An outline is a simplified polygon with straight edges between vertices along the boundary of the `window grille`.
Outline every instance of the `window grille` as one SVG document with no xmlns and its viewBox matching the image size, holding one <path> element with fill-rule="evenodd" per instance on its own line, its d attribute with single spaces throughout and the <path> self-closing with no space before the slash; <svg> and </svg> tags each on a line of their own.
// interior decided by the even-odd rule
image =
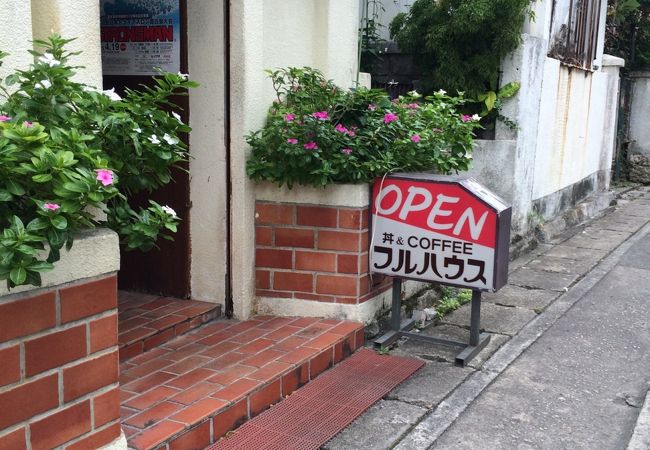
<svg viewBox="0 0 650 450">
<path fill-rule="evenodd" d="M 552 26 L 551 31 L 551 46 L 548 56 L 557 59 L 568 65 L 589 70 L 593 70 L 593 62 L 597 57 L 601 6 L 603 0 L 555 0 L 553 4 Z"/>
</svg>

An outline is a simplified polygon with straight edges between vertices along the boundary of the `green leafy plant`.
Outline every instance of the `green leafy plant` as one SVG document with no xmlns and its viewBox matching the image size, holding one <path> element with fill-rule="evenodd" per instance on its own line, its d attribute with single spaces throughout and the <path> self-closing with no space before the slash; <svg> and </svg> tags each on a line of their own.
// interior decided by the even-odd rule
<svg viewBox="0 0 650 450">
<path fill-rule="evenodd" d="M 171 168 L 187 160 L 187 149 L 178 134 L 190 131 L 176 112 L 168 113 L 164 108 L 171 108 L 170 97 L 196 85 L 186 75 L 165 73 L 156 78 L 156 86 L 127 91 L 123 99 L 113 91 L 101 91 L 73 81 L 76 68 L 68 63 L 75 54 L 64 49 L 69 41 L 55 35 L 44 41 L 34 41 L 43 51 L 32 51 L 36 62 L 27 70 L 20 70 L 8 76 L 0 86 L 3 100 L 0 104 L 0 223 L 3 229 L 0 241 L 0 277 L 11 287 L 25 284 L 40 285 L 42 272 L 52 269 L 63 247 L 72 248 L 75 231 L 98 226 L 108 226 L 119 232 L 124 248 L 150 250 L 159 238 L 170 239 L 180 220 L 172 209 L 150 201 L 148 207 L 135 209 L 130 203 L 133 196 L 143 191 L 151 191 L 171 181 Z"/>
<path fill-rule="evenodd" d="M 650 66 L 650 0 L 610 0 L 608 3 L 607 22 L 605 38 L 605 52 L 626 59 L 626 64 L 623 70 L 626 72 Z"/>
<path fill-rule="evenodd" d="M 502 122 L 512 129 L 517 129 L 517 125 L 516 122 L 501 114 L 501 111 L 503 107 L 503 101 L 516 95 L 520 88 L 520 82 L 510 82 L 503 86 L 497 91 L 488 91 L 478 95 L 474 103 L 481 105 L 481 112 L 479 113 L 482 118 L 486 117 L 500 120 Z"/>
<path fill-rule="evenodd" d="M 391 101 L 384 91 L 361 88 L 348 91 L 339 88 L 316 70 L 309 68 L 289 68 L 268 72 L 277 95 L 275 102 L 270 108 L 265 126 L 246 137 L 253 150 L 247 164 L 247 173 L 251 179 L 271 181 L 291 187 L 295 184 L 321 186 L 333 183 L 361 183 L 394 171 L 418 171 L 435 170 L 441 173 L 465 170 L 469 167 L 473 143 L 473 130 L 477 128 L 479 117 L 459 114 L 458 108 L 465 103 L 463 97 L 451 97 L 442 90 L 424 99 L 415 92 Z"/>
<path fill-rule="evenodd" d="M 443 287 L 441 290 L 441 298 L 435 306 L 438 317 L 441 317 L 454 311 L 463 305 L 471 301 L 472 291 L 468 289 L 459 289 L 448 287 Z"/>
<path fill-rule="evenodd" d="M 408 13 L 398 14 L 391 23 L 389 28 L 391 36 L 403 51 L 412 55 L 424 74 L 422 81 L 426 93 L 441 88 L 451 91 L 465 92 L 469 97 L 475 98 L 483 93 L 497 90 L 501 59 L 520 45 L 522 28 L 526 17 L 532 17 L 530 9 L 531 0 L 415 0 Z"/>
</svg>

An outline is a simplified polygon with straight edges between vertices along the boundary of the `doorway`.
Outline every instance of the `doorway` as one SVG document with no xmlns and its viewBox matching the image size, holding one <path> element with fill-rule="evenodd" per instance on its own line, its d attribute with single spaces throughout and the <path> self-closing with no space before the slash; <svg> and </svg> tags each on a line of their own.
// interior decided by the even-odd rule
<svg viewBox="0 0 650 450">
<path fill-rule="evenodd" d="M 166 70 L 177 69 L 184 74 L 188 72 L 187 29 L 187 0 L 165 1 L 161 6 L 141 6 L 137 3 L 124 0 L 100 0 L 102 15 L 102 33 L 103 89 L 114 89 L 122 96 L 126 88 L 135 89 L 142 85 L 153 85 L 153 66 L 156 56 L 168 59 Z M 150 199 L 173 208 L 182 220 L 173 241 L 158 240 L 158 247 L 146 252 L 121 250 L 121 269 L 118 276 L 119 289 L 177 298 L 191 298 L 190 275 L 190 210 L 189 165 L 185 164 L 182 168 L 173 170 L 171 183 L 151 193 L 145 192 L 133 201 L 134 206 L 147 206 Z M 189 123 L 189 100 L 187 96 L 178 96 L 173 99 L 184 123 Z M 173 30 L 173 42 L 165 33 L 168 29 Z M 106 42 L 115 35 L 120 41 Z M 159 12 L 148 8 L 170 8 Z M 182 136 L 183 140 L 188 144 L 188 136 Z M 139 35 L 136 31 L 148 30 Z"/>
</svg>

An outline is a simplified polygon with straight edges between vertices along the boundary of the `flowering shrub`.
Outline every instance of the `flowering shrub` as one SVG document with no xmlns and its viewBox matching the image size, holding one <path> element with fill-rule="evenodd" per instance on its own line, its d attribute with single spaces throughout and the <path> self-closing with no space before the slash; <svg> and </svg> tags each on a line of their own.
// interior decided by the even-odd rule
<svg viewBox="0 0 650 450">
<path fill-rule="evenodd" d="M 143 87 L 141 91 L 128 90 L 124 100 L 113 91 L 99 91 L 71 80 L 76 70 L 68 62 L 72 54 L 63 48 L 68 41 L 53 35 L 47 42 L 35 41 L 45 49 L 43 53 L 33 52 L 36 61 L 29 69 L 10 74 L 0 86 L 3 100 L 0 104 L 0 222 L 3 232 L 0 242 L 0 279 L 7 280 L 8 287 L 26 284 L 41 285 L 40 273 L 53 268 L 63 246 L 72 247 L 74 231 L 105 224 L 119 233 L 124 248 L 146 250 L 152 248 L 158 238 L 171 239 L 170 232 L 175 232 L 179 219 L 171 208 L 150 201 L 147 208 L 134 209 L 128 202 L 131 197 L 141 191 L 150 191 L 171 181 L 170 168 L 187 160 L 187 149 L 177 134 L 190 131 L 176 112 L 168 113 L 160 107 L 170 105 L 169 97 L 183 89 L 195 86 L 184 74 L 163 74 L 157 78 L 155 87 Z"/>
<path fill-rule="evenodd" d="M 391 102 L 384 91 L 359 88 L 349 91 L 341 90 L 316 70 L 309 68 L 291 68 L 268 72 L 278 97 L 270 108 L 265 127 L 246 137 L 253 150 L 247 164 L 247 173 L 252 180 L 267 180 L 291 187 L 295 184 L 322 186 L 332 183 L 352 183 L 367 182 L 386 173 L 398 171 L 423 171 L 434 170 L 445 173 L 467 169 L 470 163 L 473 143 L 473 130 L 478 127 L 479 116 L 460 115 L 456 109 L 465 101 L 460 97 L 450 97 L 442 90 L 424 99 L 415 92 Z"/>
</svg>

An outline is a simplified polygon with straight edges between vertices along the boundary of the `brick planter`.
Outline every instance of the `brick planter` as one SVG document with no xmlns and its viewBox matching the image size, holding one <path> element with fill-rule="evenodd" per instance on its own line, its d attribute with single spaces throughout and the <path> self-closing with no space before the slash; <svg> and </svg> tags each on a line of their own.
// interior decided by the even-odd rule
<svg viewBox="0 0 650 450">
<path fill-rule="evenodd" d="M 292 190 L 278 188 L 273 185 L 264 184 L 257 187 L 255 220 L 256 226 L 256 291 L 258 298 L 258 312 L 280 315 L 305 315 L 357 320 L 368 322 L 385 303 L 391 279 L 379 276 L 370 277 L 368 270 L 369 228 L 369 187 L 365 185 L 338 185 L 320 189 L 297 186 Z"/>
<path fill-rule="evenodd" d="M 122 446 L 119 410 L 117 332 L 117 301 L 116 272 L 119 267 L 118 237 L 110 231 L 96 230 L 77 238 L 70 253 L 64 251 L 55 271 L 43 275 L 43 288 L 20 288 L 8 292 L 4 286 L 0 290 L 0 449 L 95 449 L 107 446 L 112 449 L 126 448 L 126 443 Z"/>
</svg>

